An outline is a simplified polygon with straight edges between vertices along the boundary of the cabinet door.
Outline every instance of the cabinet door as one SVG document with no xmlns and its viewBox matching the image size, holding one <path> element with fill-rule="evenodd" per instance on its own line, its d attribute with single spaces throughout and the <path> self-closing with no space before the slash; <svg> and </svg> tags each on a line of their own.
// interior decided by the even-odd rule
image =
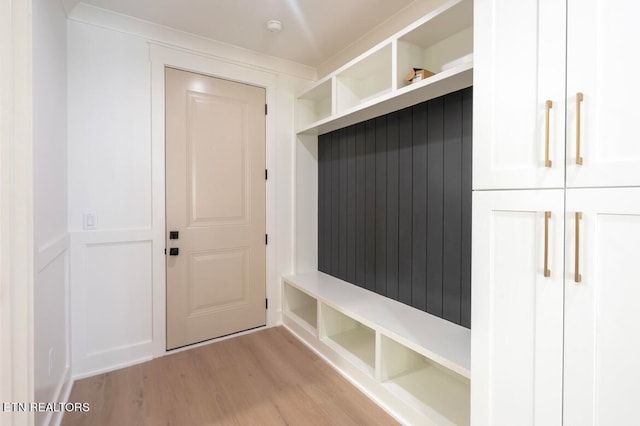
<svg viewBox="0 0 640 426">
<path fill-rule="evenodd" d="M 472 276 L 472 342 L 471 389 L 472 425 L 503 425 L 560 425 L 562 418 L 563 270 L 564 190 L 524 190 L 520 191 L 473 191 Z M 545 274 L 545 239 L 546 243 L 549 274 Z M 545 212 L 552 212 L 547 220 Z"/>
<path fill-rule="evenodd" d="M 640 188 L 618 188 L 614 189 L 567 189 L 565 303 L 564 424 L 568 426 L 609 425 L 640 425 L 640 371 L 637 364 L 640 359 L 640 280 L 638 272 L 640 265 Z M 582 282 L 576 282 L 576 242 L 579 248 L 578 267 Z M 582 218 L 577 220 L 579 238 L 576 239 L 576 212 L 581 212 Z"/>
<path fill-rule="evenodd" d="M 638 101 L 640 97 L 640 81 L 638 74 L 640 67 L 640 58 L 637 53 L 637 43 L 640 38 L 640 26 L 638 22 L 640 3 L 632 0 L 568 0 L 567 79 L 567 187 L 640 186 L 640 143 L 638 139 Z M 578 136 L 580 140 L 580 154 L 582 165 L 577 164 Z M 582 101 L 579 100 L 578 93 L 582 93 Z M 578 107 L 581 113 L 578 121 Z"/>
<path fill-rule="evenodd" d="M 565 89 L 566 3 L 558 0 L 476 0 L 474 4 L 474 167 L 473 184 L 476 189 L 564 188 Z M 547 123 L 548 125 L 549 167 L 545 166 L 547 139 Z M 551 102 L 551 108 L 547 110 L 547 101 Z"/>
</svg>

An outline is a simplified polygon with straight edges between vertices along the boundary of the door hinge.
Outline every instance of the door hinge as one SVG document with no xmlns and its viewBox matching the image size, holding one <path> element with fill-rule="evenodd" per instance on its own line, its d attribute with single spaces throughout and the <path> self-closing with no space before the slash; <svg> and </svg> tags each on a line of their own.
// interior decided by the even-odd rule
<svg viewBox="0 0 640 426">
<path fill-rule="evenodd" d="M 268 171 L 269 170 L 265 169 L 265 180 L 268 180 Z"/>
<path fill-rule="evenodd" d="M 268 245 L 268 234 L 265 234 L 265 245 Z"/>
<path fill-rule="evenodd" d="M 268 299 L 265 299 L 265 309 L 268 309 Z"/>
<path fill-rule="evenodd" d="M 269 105 L 265 104 L 265 115 L 268 115 L 268 106 Z"/>
<path fill-rule="evenodd" d="M 164 254 L 166 255 L 166 247 L 164 250 Z"/>
</svg>

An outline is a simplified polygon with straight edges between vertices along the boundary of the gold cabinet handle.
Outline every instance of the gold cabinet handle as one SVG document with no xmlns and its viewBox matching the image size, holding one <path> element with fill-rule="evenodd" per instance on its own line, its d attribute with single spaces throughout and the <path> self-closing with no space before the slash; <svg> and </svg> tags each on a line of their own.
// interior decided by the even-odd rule
<svg viewBox="0 0 640 426">
<path fill-rule="evenodd" d="M 580 221 L 582 218 L 582 212 L 576 212 L 575 215 L 575 282 L 578 283 L 582 282 L 582 277 L 580 273 L 580 267 L 579 269 L 580 261 Z"/>
<path fill-rule="evenodd" d="M 549 220 L 551 216 L 551 211 L 545 211 L 544 239 L 544 277 L 551 277 L 551 272 L 548 266 L 548 254 L 549 232 Z"/>
<path fill-rule="evenodd" d="M 576 165 L 583 165 L 583 159 L 581 155 L 581 104 L 584 98 L 583 93 L 579 92 L 576 95 Z"/>
<path fill-rule="evenodd" d="M 552 162 L 549 157 L 550 141 L 550 110 L 553 106 L 553 102 L 551 100 L 547 100 L 545 106 L 546 104 L 545 113 L 545 167 L 549 168 L 552 166 Z"/>
</svg>

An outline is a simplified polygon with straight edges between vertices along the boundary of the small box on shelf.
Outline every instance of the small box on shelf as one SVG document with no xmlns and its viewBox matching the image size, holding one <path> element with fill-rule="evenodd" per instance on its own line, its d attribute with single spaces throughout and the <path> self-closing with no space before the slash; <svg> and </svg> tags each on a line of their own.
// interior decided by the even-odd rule
<svg viewBox="0 0 640 426">
<path fill-rule="evenodd" d="M 418 68 L 413 68 L 407 75 L 404 80 L 411 84 L 416 82 L 421 81 L 436 74 L 426 69 Z"/>
</svg>

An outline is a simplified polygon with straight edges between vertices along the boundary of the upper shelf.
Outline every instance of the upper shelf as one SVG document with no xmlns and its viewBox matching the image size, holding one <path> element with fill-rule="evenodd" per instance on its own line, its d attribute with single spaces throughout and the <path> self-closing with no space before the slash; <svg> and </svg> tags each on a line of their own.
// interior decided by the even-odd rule
<svg viewBox="0 0 640 426">
<path fill-rule="evenodd" d="M 302 134 L 322 134 L 472 86 L 473 80 L 473 0 L 451 0 L 340 68 L 313 85 L 297 98 L 297 133 Z M 412 83 L 405 81 L 405 77 L 414 68 L 423 68 L 436 74 L 421 81 Z"/>
</svg>

